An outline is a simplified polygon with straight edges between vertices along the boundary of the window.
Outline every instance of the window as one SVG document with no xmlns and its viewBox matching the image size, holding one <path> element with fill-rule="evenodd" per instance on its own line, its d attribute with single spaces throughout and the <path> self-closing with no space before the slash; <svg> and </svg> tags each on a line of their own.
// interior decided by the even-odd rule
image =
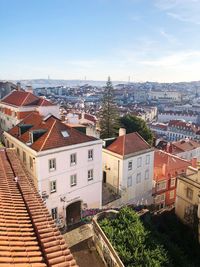
<svg viewBox="0 0 200 267">
<path fill-rule="evenodd" d="M 50 159 L 49 162 L 49 170 L 51 171 L 56 170 L 56 159 L 54 158 L 55 159 Z"/>
<path fill-rule="evenodd" d="M 192 200 L 193 196 L 193 190 L 189 188 L 187 188 L 186 193 L 187 198 L 191 200 Z"/>
<path fill-rule="evenodd" d="M 52 209 L 51 210 L 51 215 L 54 220 L 58 219 L 57 218 L 57 207 Z"/>
<path fill-rule="evenodd" d="M 14 148 L 14 144 L 12 142 L 11 147 L 12 148 Z"/>
<path fill-rule="evenodd" d="M 17 150 L 17 154 L 20 155 L 20 151 L 18 147 Z"/>
<path fill-rule="evenodd" d="M 88 181 L 93 180 L 93 169 L 89 170 L 88 171 Z"/>
<path fill-rule="evenodd" d="M 146 164 L 148 165 L 150 162 L 150 155 L 146 155 Z"/>
<path fill-rule="evenodd" d="M 29 157 L 29 163 L 30 169 L 33 169 L 33 158 L 31 157 Z"/>
<path fill-rule="evenodd" d="M 128 170 L 132 170 L 132 161 L 129 161 L 128 164 Z"/>
<path fill-rule="evenodd" d="M 136 179 L 136 183 L 140 183 L 141 181 L 141 173 L 137 173 Z"/>
<path fill-rule="evenodd" d="M 137 159 L 137 167 L 141 167 L 142 162 L 142 158 L 140 157 L 138 158 Z"/>
<path fill-rule="evenodd" d="M 145 180 L 148 180 L 149 178 L 149 170 L 146 170 L 145 173 Z"/>
<path fill-rule="evenodd" d="M 9 141 L 7 141 L 7 146 L 9 149 L 10 146 Z"/>
<path fill-rule="evenodd" d="M 155 199 L 155 202 L 158 203 L 166 201 L 165 200 L 165 194 L 159 194 L 161 195 L 157 195 Z"/>
<path fill-rule="evenodd" d="M 132 176 L 129 176 L 127 180 L 127 187 L 131 187 L 132 185 Z"/>
<path fill-rule="evenodd" d="M 26 154 L 23 150 L 23 163 L 26 164 Z"/>
<path fill-rule="evenodd" d="M 70 155 L 70 165 L 76 165 L 76 153 L 74 153 Z"/>
<path fill-rule="evenodd" d="M 75 174 L 73 175 L 71 175 L 70 178 L 70 185 L 72 186 L 76 186 L 77 184 L 77 175 Z"/>
<path fill-rule="evenodd" d="M 166 181 L 162 181 L 162 182 L 157 183 L 157 191 L 163 190 L 166 189 Z"/>
<path fill-rule="evenodd" d="M 93 160 L 93 149 L 89 149 L 91 150 L 88 150 L 88 160 Z"/>
<path fill-rule="evenodd" d="M 172 199 L 173 199 L 175 195 L 174 190 L 170 191 L 170 195 L 169 198 Z"/>
<path fill-rule="evenodd" d="M 52 193 L 56 192 L 56 180 L 52 181 L 50 183 L 50 193 Z"/>
<path fill-rule="evenodd" d="M 171 178 L 170 185 L 170 187 L 174 187 L 176 183 L 176 178 Z"/>
</svg>

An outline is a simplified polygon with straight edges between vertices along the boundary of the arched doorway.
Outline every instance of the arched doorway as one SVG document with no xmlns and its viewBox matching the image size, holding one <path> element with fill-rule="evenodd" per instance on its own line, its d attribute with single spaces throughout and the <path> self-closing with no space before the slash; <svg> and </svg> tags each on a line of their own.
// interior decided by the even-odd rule
<svg viewBox="0 0 200 267">
<path fill-rule="evenodd" d="M 68 206 L 67 205 L 66 212 L 66 220 L 67 226 L 70 226 L 79 222 L 80 222 L 81 218 L 81 201 L 77 201 L 73 203 Z"/>
</svg>

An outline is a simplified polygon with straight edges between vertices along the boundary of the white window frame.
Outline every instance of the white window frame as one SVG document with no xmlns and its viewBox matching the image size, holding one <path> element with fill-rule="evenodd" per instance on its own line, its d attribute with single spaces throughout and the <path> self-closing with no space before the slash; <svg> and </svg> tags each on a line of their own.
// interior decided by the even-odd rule
<svg viewBox="0 0 200 267">
<path fill-rule="evenodd" d="M 137 160 L 137 167 L 141 167 L 142 163 L 142 157 L 138 157 Z"/>
<path fill-rule="evenodd" d="M 128 169 L 129 171 L 132 170 L 133 166 L 133 161 L 131 160 L 129 161 L 128 162 Z"/>
<path fill-rule="evenodd" d="M 150 163 L 150 155 L 146 155 L 146 165 L 149 165 Z"/>
<path fill-rule="evenodd" d="M 94 173 L 93 169 L 89 169 L 91 170 L 88 170 L 88 181 L 90 181 L 94 179 Z"/>
<path fill-rule="evenodd" d="M 77 164 L 77 157 L 76 153 L 72 153 L 71 155 L 70 153 L 70 166 L 73 166 Z"/>
<path fill-rule="evenodd" d="M 167 185 L 167 181 L 165 180 L 163 181 L 161 181 L 157 183 L 156 188 L 157 191 L 161 191 L 166 189 Z"/>
<path fill-rule="evenodd" d="M 176 183 L 176 178 L 171 178 L 170 183 L 170 187 L 175 187 Z"/>
<path fill-rule="evenodd" d="M 29 166 L 32 171 L 33 168 L 33 159 L 30 155 L 29 157 Z"/>
<path fill-rule="evenodd" d="M 56 207 L 54 208 L 52 208 L 51 211 L 51 215 L 53 219 L 53 220 L 57 220 L 58 218 L 58 208 Z"/>
<path fill-rule="evenodd" d="M 137 173 L 136 178 L 136 182 L 137 184 L 141 183 L 141 173 Z"/>
<path fill-rule="evenodd" d="M 49 171 L 55 171 L 56 169 L 56 158 L 53 158 L 49 159 Z"/>
<path fill-rule="evenodd" d="M 186 192 L 186 197 L 191 200 L 193 199 L 193 190 L 191 188 L 187 187 Z"/>
<path fill-rule="evenodd" d="M 88 152 L 88 161 L 92 161 L 93 159 L 93 149 L 89 149 Z"/>
<path fill-rule="evenodd" d="M 77 174 L 74 174 L 70 176 L 70 186 L 72 187 L 77 185 Z"/>
<path fill-rule="evenodd" d="M 149 180 L 149 169 L 148 169 L 146 170 L 145 171 L 145 180 Z"/>
<path fill-rule="evenodd" d="M 128 176 L 127 181 L 127 187 L 131 187 L 132 185 L 132 176 Z"/>
<path fill-rule="evenodd" d="M 24 150 L 22 155 L 23 163 L 26 164 L 26 152 Z"/>
<path fill-rule="evenodd" d="M 159 195 L 157 195 L 155 199 L 156 204 L 157 203 L 161 203 L 165 202 L 165 193 Z"/>
<path fill-rule="evenodd" d="M 56 180 L 52 180 L 51 182 L 50 180 L 50 193 L 55 193 L 57 191 L 57 187 Z"/>
</svg>

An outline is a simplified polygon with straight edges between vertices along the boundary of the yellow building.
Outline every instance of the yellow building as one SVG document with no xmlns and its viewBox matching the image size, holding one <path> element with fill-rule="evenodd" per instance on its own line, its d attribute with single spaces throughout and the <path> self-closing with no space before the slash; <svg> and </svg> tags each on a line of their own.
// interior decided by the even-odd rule
<svg viewBox="0 0 200 267">
<path fill-rule="evenodd" d="M 200 241 L 200 164 L 198 164 L 198 168 L 196 169 L 192 167 L 188 167 L 188 168 L 185 175 L 181 175 L 178 179 L 177 188 L 177 193 L 176 197 L 175 210 L 177 216 L 186 224 L 191 225 L 189 226 L 194 227 L 198 226 L 198 233 L 199 243 Z"/>
</svg>

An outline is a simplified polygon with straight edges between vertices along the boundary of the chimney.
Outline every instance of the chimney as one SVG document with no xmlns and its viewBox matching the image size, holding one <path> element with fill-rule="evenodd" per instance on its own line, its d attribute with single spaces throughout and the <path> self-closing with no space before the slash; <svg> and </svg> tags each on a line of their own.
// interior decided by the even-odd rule
<svg viewBox="0 0 200 267">
<path fill-rule="evenodd" d="M 17 91 L 20 91 L 21 90 L 21 86 L 20 82 L 17 82 Z"/>
<path fill-rule="evenodd" d="M 119 131 L 119 136 L 127 135 L 126 134 L 126 129 L 124 128 L 120 128 Z"/>
<path fill-rule="evenodd" d="M 33 89 L 31 85 L 27 85 L 29 86 L 26 86 L 26 91 L 28 92 L 33 93 Z"/>
</svg>

